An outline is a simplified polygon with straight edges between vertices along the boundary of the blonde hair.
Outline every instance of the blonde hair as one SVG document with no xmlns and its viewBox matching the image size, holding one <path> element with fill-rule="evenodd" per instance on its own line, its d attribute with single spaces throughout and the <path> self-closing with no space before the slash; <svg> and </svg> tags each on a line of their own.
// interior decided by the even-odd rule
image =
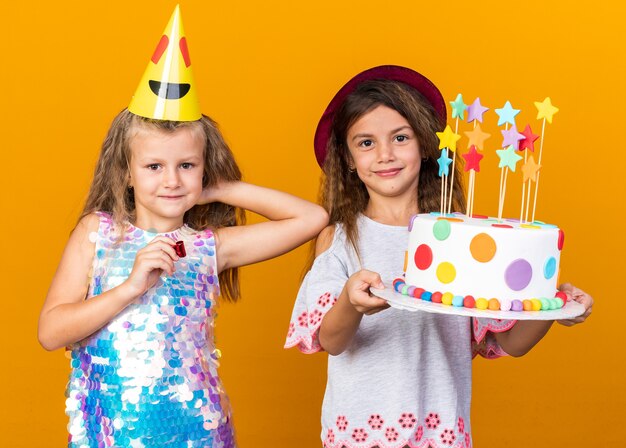
<svg viewBox="0 0 626 448">
<path fill-rule="evenodd" d="M 384 79 L 363 82 L 347 97 L 335 114 L 327 147 L 327 154 L 324 164 L 322 182 L 320 188 L 320 201 L 330 215 L 330 224 L 342 223 L 348 239 L 358 255 L 358 230 L 356 224 L 357 216 L 367 208 L 369 196 L 365 185 L 360 179 L 355 171 L 349 169 L 351 158 L 347 143 L 347 135 L 350 128 L 360 117 L 381 105 L 388 107 L 396 111 L 406 119 L 415 133 L 419 143 L 422 160 L 417 190 L 417 205 L 420 213 L 440 210 L 441 181 L 439 177 L 437 159 L 439 155 L 437 133 L 443 129 L 445 124 L 428 101 L 415 89 L 403 83 Z M 452 210 L 457 211 L 465 211 L 465 201 L 461 181 L 462 177 L 460 171 L 461 165 L 457 163 L 455 169 Z"/>
<path fill-rule="evenodd" d="M 80 218 L 97 211 L 103 211 L 111 214 L 117 230 L 119 228 L 121 238 L 127 222 L 134 222 L 135 216 L 134 192 L 129 187 L 129 165 L 131 157 L 130 141 L 138 129 L 152 129 L 170 133 L 182 128 L 189 128 L 196 132 L 203 134 L 205 141 L 204 159 L 203 188 L 214 186 L 221 181 L 234 181 L 241 180 L 241 173 L 231 151 L 222 136 L 216 123 L 210 118 L 203 115 L 201 119 L 191 122 L 183 122 L 155 120 L 137 116 L 125 109 L 115 117 L 103 143 L 86 202 Z M 216 229 L 221 227 L 245 224 L 245 211 L 227 204 L 215 202 L 203 205 L 196 205 L 185 213 L 184 222 L 195 230 Z M 221 295 L 228 300 L 235 301 L 239 298 L 239 276 L 237 268 L 231 268 L 219 273 Z"/>
</svg>

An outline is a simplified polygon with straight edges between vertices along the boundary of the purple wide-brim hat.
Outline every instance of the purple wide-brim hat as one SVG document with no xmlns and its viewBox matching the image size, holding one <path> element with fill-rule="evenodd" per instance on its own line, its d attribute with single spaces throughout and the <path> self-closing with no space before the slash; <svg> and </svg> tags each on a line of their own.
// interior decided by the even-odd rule
<svg viewBox="0 0 626 448">
<path fill-rule="evenodd" d="M 409 85 L 418 91 L 433 107 L 444 123 L 447 119 L 447 112 L 444 98 L 436 86 L 428 78 L 413 70 L 405 67 L 392 65 L 385 65 L 368 69 L 358 74 L 348 81 L 335 95 L 327 107 L 318 124 L 314 139 L 314 146 L 317 163 L 323 168 L 327 152 L 328 141 L 330 137 L 332 124 L 335 114 L 346 98 L 363 82 L 378 79 L 397 81 Z"/>
</svg>

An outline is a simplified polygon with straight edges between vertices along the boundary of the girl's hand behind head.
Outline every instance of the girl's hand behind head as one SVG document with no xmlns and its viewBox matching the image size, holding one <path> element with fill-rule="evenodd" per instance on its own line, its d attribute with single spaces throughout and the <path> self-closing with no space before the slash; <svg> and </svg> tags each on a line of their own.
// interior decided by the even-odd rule
<svg viewBox="0 0 626 448">
<path fill-rule="evenodd" d="M 228 188 L 233 182 L 219 182 L 217 185 L 210 186 L 203 188 L 202 192 L 199 199 L 197 203 L 198 205 L 202 205 L 211 203 L 216 202 L 224 202 L 223 198 L 225 193 Z"/>
</svg>

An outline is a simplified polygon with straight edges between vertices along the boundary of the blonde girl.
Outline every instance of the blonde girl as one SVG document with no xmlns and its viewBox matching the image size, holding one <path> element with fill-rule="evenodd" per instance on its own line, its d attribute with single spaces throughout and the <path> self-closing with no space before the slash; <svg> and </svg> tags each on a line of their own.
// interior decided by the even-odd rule
<svg viewBox="0 0 626 448">
<path fill-rule="evenodd" d="M 84 211 L 67 244 L 42 309 L 39 324 L 39 341 L 48 350 L 69 346 L 72 370 L 66 394 L 70 447 L 102 446 L 131 447 L 157 446 L 230 447 L 235 445 L 228 402 L 217 373 L 219 352 L 214 346 L 212 331 L 218 296 L 235 301 L 239 296 L 238 267 L 276 257 L 314 237 L 327 223 L 327 213 L 320 207 L 285 193 L 244 183 L 233 156 L 215 124 L 208 116 L 191 122 L 164 121 L 139 117 L 125 109 L 115 118 L 103 144 Z M 254 225 L 243 225 L 243 208 L 262 215 L 268 220 Z"/>
</svg>

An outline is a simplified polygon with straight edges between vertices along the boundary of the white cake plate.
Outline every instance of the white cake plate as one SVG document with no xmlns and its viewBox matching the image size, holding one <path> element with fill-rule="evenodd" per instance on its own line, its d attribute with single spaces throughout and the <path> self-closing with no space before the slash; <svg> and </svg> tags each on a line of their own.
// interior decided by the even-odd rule
<svg viewBox="0 0 626 448">
<path fill-rule="evenodd" d="M 584 314 L 585 310 L 584 305 L 571 300 L 567 302 L 565 306 L 557 310 L 535 311 L 505 311 L 481 310 L 474 308 L 456 307 L 439 303 L 435 303 L 418 299 L 404 295 L 395 291 L 391 285 L 385 283 L 385 289 L 370 288 L 371 293 L 386 300 L 394 308 L 411 311 L 423 311 L 433 313 L 497 319 L 512 320 L 553 320 L 570 319 Z"/>
</svg>

